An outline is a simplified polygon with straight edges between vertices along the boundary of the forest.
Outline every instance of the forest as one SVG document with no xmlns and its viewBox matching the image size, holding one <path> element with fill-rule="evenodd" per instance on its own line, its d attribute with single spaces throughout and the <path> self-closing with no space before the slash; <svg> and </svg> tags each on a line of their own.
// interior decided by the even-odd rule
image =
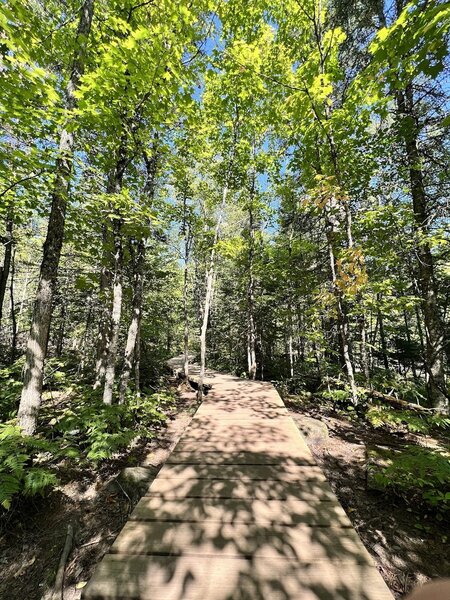
<svg viewBox="0 0 450 600">
<path fill-rule="evenodd" d="M 0 9 L 0 530 L 8 532 L 14 523 L 41 510 L 64 484 L 105 473 L 119 456 L 133 455 L 138 444 L 153 440 L 177 412 L 177 385 L 168 379 L 166 360 L 182 354 L 185 358 L 181 378 L 188 384 L 191 359 L 200 365 L 197 399 L 202 400 L 205 368 L 272 383 L 293 410 L 338 415 L 350 423 L 402 440 L 401 450 L 378 475 L 378 487 L 401 508 L 411 510 L 425 547 L 436 526 L 445 545 L 450 502 L 449 383 L 450 346 L 449 143 L 449 3 L 434 0 L 5 0 Z"/>
</svg>

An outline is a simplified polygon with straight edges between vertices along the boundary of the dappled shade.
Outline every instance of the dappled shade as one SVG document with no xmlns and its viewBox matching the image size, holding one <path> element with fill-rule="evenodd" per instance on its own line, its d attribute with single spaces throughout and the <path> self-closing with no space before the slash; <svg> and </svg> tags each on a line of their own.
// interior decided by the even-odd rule
<svg viewBox="0 0 450 600">
<path fill-rule="evenodd" d="M 302 599 L 388 600 L 392 597 L 362 543 L 317 465 L 275 389 L 267 383 L 245 381 L 229 376 L 215 374 L 212 388 L 165 465 L 138 505 L 84 592 L 84 598 L 161 600 Z"/>
</svg>

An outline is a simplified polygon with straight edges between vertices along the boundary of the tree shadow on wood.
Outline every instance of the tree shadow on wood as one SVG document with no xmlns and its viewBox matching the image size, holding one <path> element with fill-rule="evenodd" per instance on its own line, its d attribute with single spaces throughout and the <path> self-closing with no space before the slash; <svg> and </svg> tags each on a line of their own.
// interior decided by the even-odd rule
<svg viewBox="0 0 450 600">
<path fill-rule="evenodd" d="M 280 400 L 270 385 L 239 381 L 239 391 L 230 378 L 217 386 L 203 404 L 179 444 L 118 537 L 85 591 L 84 599 L 119 598 L 150 600 L 278 600 L 379 600 L 392 598 L 368 554 L 317 466 Z M 277 414 L 267 418 L 266 413 L 278 409 Z M 232 419 L 231 414 L 245 416 Z"/>
</svg>

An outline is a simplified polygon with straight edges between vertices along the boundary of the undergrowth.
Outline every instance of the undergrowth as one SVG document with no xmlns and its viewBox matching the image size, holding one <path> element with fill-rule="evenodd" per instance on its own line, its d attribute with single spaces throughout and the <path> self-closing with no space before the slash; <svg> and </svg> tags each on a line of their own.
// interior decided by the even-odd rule
<svg viewBox="0 0 450 600">
<path fill-rule="evenodd" d="M 380 488 L 387 490 L 401 497 L 408 505 L 415 506 L 419 504 L 424 504 L 433 509 L 434 516 L 443 519 L 450 509 L 450 454 L 444 451 L 416 446 L 407 446 L 401 450 L 393 452 L 389 451 L 385 452 L 387 465 L 381 467 L 376 464 L 370 464 L 368 468 L 374 471 L 373 476 L 374 480 Z"/>
<path fill-rule="evenodd" d="M 64 364 L 60 360 L 50 371 L 52 392 L 44 391 L 37 436 L 23 436 L 15 420 L 21 386 L 20 380 L 21 360 L 11 366 L 0 370 L 0 469 L 0 505 L 7 511 L 16 498 L 44 494 L 58 483 L 57 473 L 62 464 L 75 464 L 79 466 L 85 463 L 95 466 L 127 447 L 135 438 L 151 439 L 159 427 L 165 422 L 167 411 L 173 406 L 175 399 L 171 393 L 164 391 L 138 397 L 130 393 L 124 404 L 110 406 L 103 404 L 99 393 L 94 392 L 90 386 L 74 383 L 74 376 L 64 371 Z"/>
</svg>

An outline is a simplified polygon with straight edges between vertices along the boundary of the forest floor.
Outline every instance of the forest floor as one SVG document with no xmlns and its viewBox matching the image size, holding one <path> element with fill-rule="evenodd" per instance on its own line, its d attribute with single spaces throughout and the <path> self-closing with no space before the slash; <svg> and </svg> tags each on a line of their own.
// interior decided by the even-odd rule
<svg viewBox="0 0 450 600">
<path fill-rule="evenodd" d="M 312 452 L 365 545 L 376 561 L 379 571 L 396 598 L 401 598 L 414 587 L 434 577 L 448 577 L 450 573 L 450 558 L 448 552 L 448 541 L 450 537 L 450 523 L 434 520 L 430 511 L 406 504 L 404 500 L 386 492 L 367 489 L 366 480 L 367 449 L 376 446 L 401 447 L 405 445 L 428 445 L 442 442 L 429 436 L 399 433 L 376 429 L 354 417 L 349 418 L 330 407 L 325 407 L 312 402 L 303 403 L 299 406 L 295 401 L 284 400 L 294 419 L 299 413 L 321 420 L 328 427 L 328 439 L 308 441 Z"/>
<path fill-rule="evenodd" d="M 61 484 L 47 498 L 26 500 L 9 512 L 4 520 L 0 522 L 0 599 L 5 600 L 47 600 L 51 598 L 55 576 L 65 542 L 68 524 L 72 523 L 74 530 L 74 542 L 66 565 L 64 584 L 64 600 L 78 600 L 84 586 L 91 576 L 96 565 L 107 551 L 126 521 L 138 498 L 129 497 L 126 492 L 114 485 L 117 476 L 126 467 L 139 465 L 147 456 L 158 453 L 158 459 L 164 461 L 190 421 L 196 405 L 195 393 L 178 398 L 166 424 L 151 441 L 135 443 L 131 448 L 102 463 L 99 468 L 67 471 L 61 474 Z"/>
</svg>

